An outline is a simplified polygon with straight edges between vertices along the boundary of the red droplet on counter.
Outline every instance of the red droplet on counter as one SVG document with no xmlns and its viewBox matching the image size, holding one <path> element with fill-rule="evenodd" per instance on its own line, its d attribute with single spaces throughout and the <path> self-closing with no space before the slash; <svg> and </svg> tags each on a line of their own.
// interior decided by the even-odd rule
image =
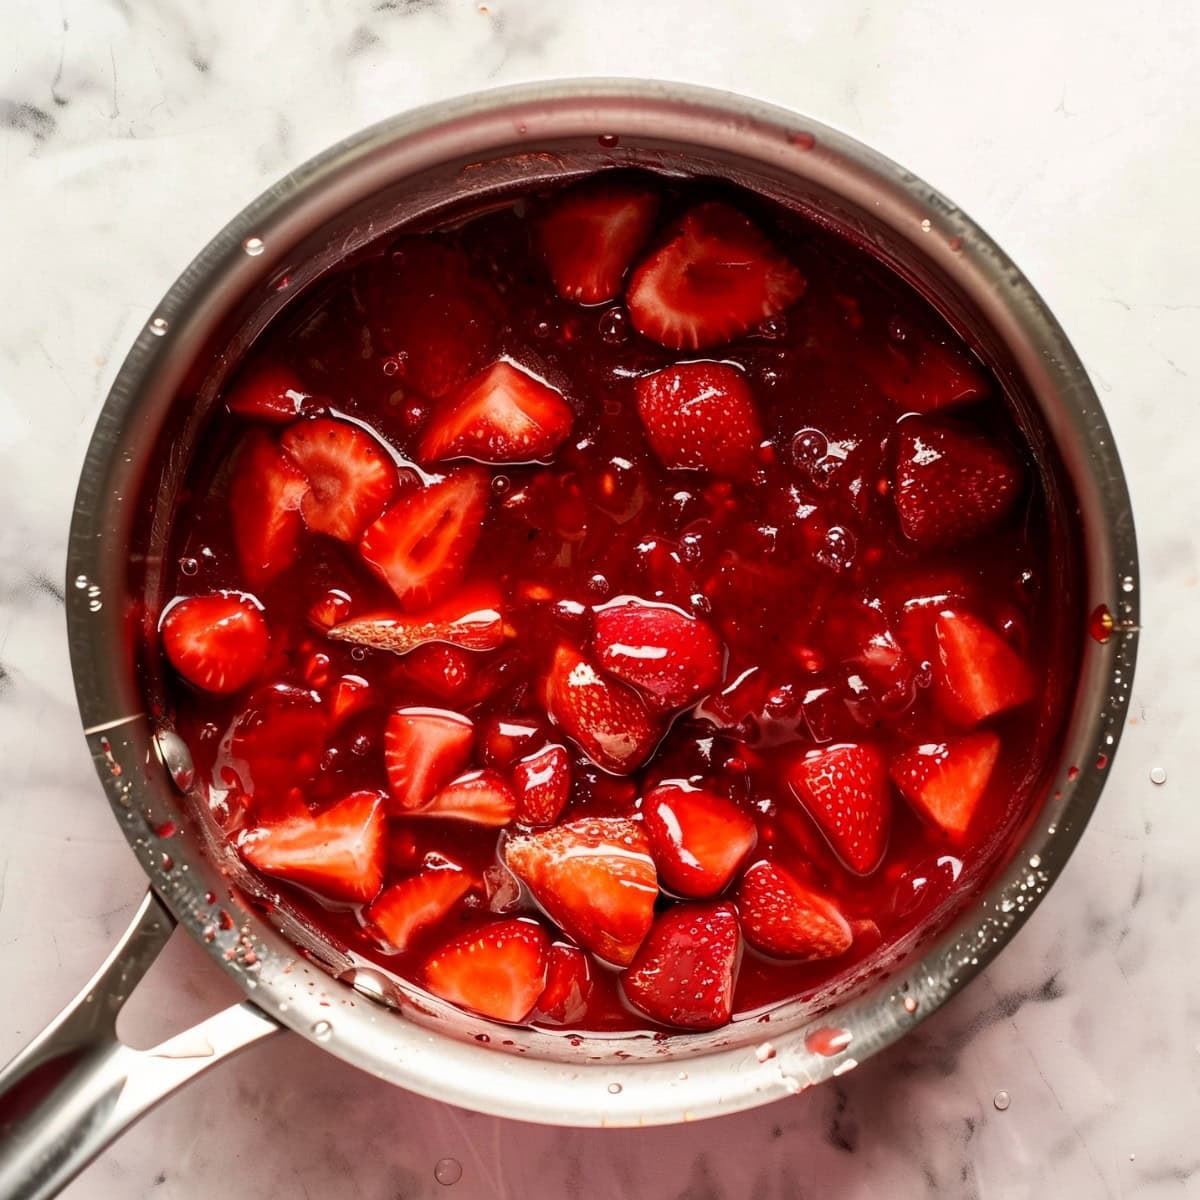
<svg viewBox="0 0 1200 1200">
<path fill-rule="evenodd" d="M 1092 611 L 1088 621 L 1088 632 L 1093 639 L 1102 644 L 1106 643 L 1110 639 L 1114 626 L 1114 620 L 1111 612 L 1106 605 L 1101 604 Z"/>
</svg>

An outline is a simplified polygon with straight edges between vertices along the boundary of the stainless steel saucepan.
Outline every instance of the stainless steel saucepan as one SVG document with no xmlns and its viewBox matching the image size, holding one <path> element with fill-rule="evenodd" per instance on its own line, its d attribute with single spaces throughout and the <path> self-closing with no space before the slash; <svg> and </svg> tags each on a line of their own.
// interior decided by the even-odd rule
<svg viewBox="0 0 1200 1200">
<path fill-rule="evenodd" d="M 1135 657 L 1138 579 L 1134 528 L 1124 479 L 1104 414 L 1076 354 L 1028 281 L 981 229 L 923 181 L 851 139 L 792 113 L 727 94 L 671 84 L 582 80 L 483 93 L 395 118 L 347 140 L 288 175 L 217 234 L 168 292 L 129 353 L 101 413 L 79 483 L 68 554 L 67 610 L 71 657 L 84 731 L 113 812 L 151 882 L 131 927 L 101 969 L 54 1024 L 0 1073 L 0 1196 L 14 1200 L 53 1195 L 130 1123 L 181 1084 L 250 1044 L 285 1029 L 400 1087 L 473 1109 L 528 1121 L 584 1126 L 667 1123 L 728 1113 L 782 1097 L 848 1069 L 898 1038 L 970 981 L 1013 936 L 1060 872 L 1096 804 L 1123 723 Z M 1021 830 L 1016 853 L 997 866 L 936 939 L 917 938 L 813 1000 L 710 1033 L 666 1039 L 564 1036 L 498 1026 L 443 1005 L 331 944 L 283 905 L 267 913 L 252 903 L 257 885 L 182 800 L 192 781 L 189 756 L 159 708 L 154 665 L 142 660 L 140 628 L 158 612 L 166 535 L 183 475 L 220 385 L 273 314 L 355 249 L 403 224 L 611 165 L 723 177 L 793 205 L 873 251 L 919 288 L 990 364 L 1081 517 L 1087 610 L 1105 603 L 1117 625 L 1107 642 L 1085 637 L 1068 722 L 1040 808 Z M 115 1036 L 116 1014 L 177 924 L 195 938 L 246 994 L 242 1003 L 148 1051 L 126 1047 Z M 817 1024 L 847 1031 L 831 1056 L 808 1051 L 804 1040 Z M 169 819 L 180 827 L 167 848 L 154 832 Z M 233 921 L 215 922 L 214 896 Z M 768 1036 L 776 1054 L 755 1053 Z"/>
</svg>

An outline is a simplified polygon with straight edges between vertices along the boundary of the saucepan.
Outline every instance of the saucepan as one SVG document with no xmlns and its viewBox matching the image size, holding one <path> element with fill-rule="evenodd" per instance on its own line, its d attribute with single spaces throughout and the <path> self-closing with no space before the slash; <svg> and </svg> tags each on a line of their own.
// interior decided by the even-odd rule
<svg viewBox="0 0 1200 1200">
<path fill-rule="evenodd" d="M 62 1015 L 0 1074 L 0 1195 L 11 1199 L 52 1196 L 131 1122 L 176 1088 L 234 1053 L 285 1029 L 400 1087 L 470 1109 L 527 1121 L 584 1126 L 670 1123 L 725 1114 L 786 1096 L 851 1069 L 907 1032 L 969 982 L 1011 940 L 1063 868 L 1097 801 L 1124 722 L 1136 651 L 1139 570 L 1128 492 L 1105 416 L 1075 351 L 1029 282 L 979 226 L 919 178 L 842 134 L 790 112 L 720 92 L 662 83 L 590 80 L 546 83 L 479 94 L 388 120 L 330 149 L 281 180 L 219 232 L 165 295 L 125 360 L 99 418 L 79 481 L 68 553 L 66 606 L 72 665 L 84 730 L 107 800 L 151 884 L 120 944 Z M 327 940 L 286 907 L 257 904 L 255 886 L 186 803 L 193 776 L 186 748 L 171 729 L 140 634 L 161 606 L 162 559 L 181 481 L 221 385 L 274 313 L 356 249 L 402 225 L 430 220 L 563 178 L 615 166 L 725 178 L 791 205 L 872 251 L 923 292 L 992 368 L 1081 529 L 1082 612 L 1102 611 L 1092 638 L 1081 623 L 1079 664 L 1066 726 L 1038 805 L 1014 839 L 1015 848 L 946 913 L 934 935 L 919 934 L 815 998 L 709 1033 L 666 1038 L 577 1036 L 499 1026 L 441 1004 Z M 246 995 L 241 1003 L 147 1051 L 124 1046 L 114 1027 L 121 1006 L 175 928 L 182 927 Z M 833 1041 L 808 1036 L 826 1026 L 841 1031 Z"/>
</svg>

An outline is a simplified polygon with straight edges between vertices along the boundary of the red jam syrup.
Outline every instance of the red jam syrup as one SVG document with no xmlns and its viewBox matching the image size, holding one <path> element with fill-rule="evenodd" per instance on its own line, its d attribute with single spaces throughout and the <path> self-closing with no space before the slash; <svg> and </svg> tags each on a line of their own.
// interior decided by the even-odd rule
<svg viewBox="0 0 1200 1200">
<path fill-rule="evenodd" d="M 1059 729 L 1076 654 L 1069 567 L 1052 488 L 991 375 L 907 286 L 875 260 L 797 215 L 718 185 L 606 175 L 380 246 L 296 302 L 270 327 L 225 395 L 175 520 L 168 595 L 159 627 L 173 721 L 191 748 L 210 813 L 274 899 L 300 909 L 338 941 L 447 1001 L 500 1021 L 590 1031 L 709 1029 L 821 991 L 968 897 L 1026 818 Z"/>
</svg>

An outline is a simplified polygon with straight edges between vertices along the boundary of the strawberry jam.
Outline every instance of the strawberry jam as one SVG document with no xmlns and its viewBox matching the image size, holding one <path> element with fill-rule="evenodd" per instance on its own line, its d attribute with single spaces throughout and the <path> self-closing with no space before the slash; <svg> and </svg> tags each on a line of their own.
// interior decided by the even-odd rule
<svg viewBox="0 0 1200 1200">
<path fill-rule="evenodd" d="M 378 245 L 289 306 L 227 388 L 175 519 L 168 595 L 159 626 L 170 716 L 192 749 L 206 813 L 261 881 L 263 896 L 300 911 L 336 941 L 448 1002 L 499 1021 L 590 1031 L 709 1029 L 830 988 L 947 920 L 1004 856 L 1043 785 L 1078 654 L 1077 557 L 1061 494 L 996 380 L 915 292 L 874 259 L 796 214 L 720 185 L 608 175 Z"/>
</svg>

